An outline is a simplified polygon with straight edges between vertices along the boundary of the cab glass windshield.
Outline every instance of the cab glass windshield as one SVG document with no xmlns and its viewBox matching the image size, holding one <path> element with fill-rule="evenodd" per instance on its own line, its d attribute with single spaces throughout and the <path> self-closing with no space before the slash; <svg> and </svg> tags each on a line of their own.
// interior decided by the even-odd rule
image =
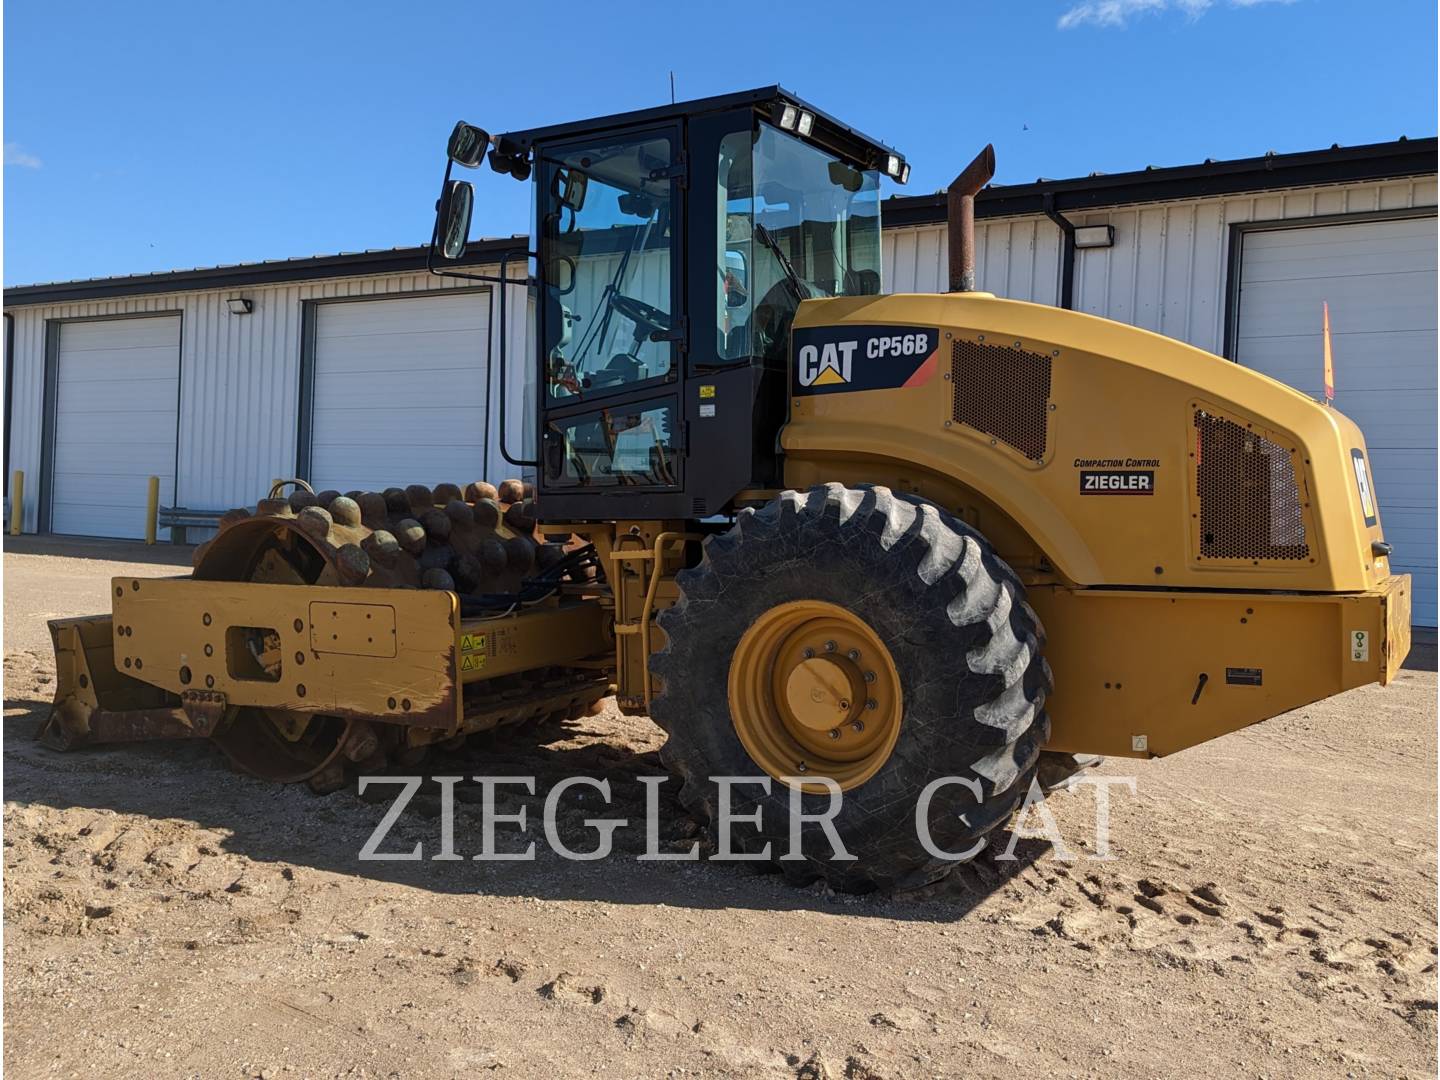
<svg viewBox="0 0 1440 1080">
<path fill-rule="evenodd" d="M 720 356 L 729 360 L 755 356 L 783 363 L 790 325 L 800 299 L 820 297 L 871 295 L 881 292 L 880 205 L 878 172 L 858 170 L 822 150 L 763 122 L 754 131 L 733 133 L 721 141 L 719 167 L 718 249 L 722 254 L 716 269 L 717 306 L 717 345 Z"/>
</svg>

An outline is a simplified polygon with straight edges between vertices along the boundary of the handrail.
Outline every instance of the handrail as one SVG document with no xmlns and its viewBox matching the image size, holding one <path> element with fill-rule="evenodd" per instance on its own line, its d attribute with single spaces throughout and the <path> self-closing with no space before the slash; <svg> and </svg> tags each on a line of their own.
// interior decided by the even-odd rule
<svg viewBox="0 0 1440 1080">
<path fill-rule="evenodd" d="M 285 487 L 293 486 L 298 490 L 302 490 L 311 494 L 315 494 L 314 488 L 305 480 L 297 478 L 274 479 L 269 490 L 268 498 L 273 499 L 279 498 Z"/>
<path fill-rule="evenodd" d="M 508 303 L 504 291 L 504 283 L 529 284 L 531 280 L 528 276 L 523 279 L 510 279 L 507 270 L 510 259 L 515 256 L 516 252 L 507 252 L 501 257 L 500 272 L 501 288 L 499 294 L 500 308 L 499 331 L 500 345 L 499 366 L 499 388 L 500 396 L 498 445 L 505 462 L 521 467 L 539 467 L 539 461 L 513 457 L 508 450 L 506 422 L 506 377 L 508 366 L 506 355 L 508 340 L 506 327 Z"/>
<path fill-rule="evenodd" d="M 664 544 L 678 540 L 684 542 L 686 534 L 672 531 L 659 533 L 654 544 L 654 558 L 651 570 L 651 575 L 641 616 L 641 624 L 640 637 L 644 662 L 642 673 L 642 693 L 647 710 L 652 702 L 651 674 L 648 659 L 651 651 L 649 631 L 651 615 L 660 579 L 663 573 L 663 562 L 662 551 Z"/>
</svg>

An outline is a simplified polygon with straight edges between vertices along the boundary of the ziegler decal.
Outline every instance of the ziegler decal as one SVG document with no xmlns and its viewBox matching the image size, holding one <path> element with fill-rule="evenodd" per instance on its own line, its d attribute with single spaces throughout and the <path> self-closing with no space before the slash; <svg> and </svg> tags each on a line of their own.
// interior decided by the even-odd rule
<svg viewBox="0 0 1440 1080">
<path fill-rule="evenodd" d="M 864 326 L 842 325 L 836 326 L 798 329 L 793 332 L 793 359 L 792 390 L 797 395 L 898 388 L 921 385 L 934 376 L 937 367 L 938 329 L 887 325 Z"/>
<path fill-rule="evenodd" d="M 1080 471 L 1080 494 L 1085 495 L 1154 495 L 1155 472 L 1151 470 L 1108 470 L 1104 471 Z"/>
</svg>

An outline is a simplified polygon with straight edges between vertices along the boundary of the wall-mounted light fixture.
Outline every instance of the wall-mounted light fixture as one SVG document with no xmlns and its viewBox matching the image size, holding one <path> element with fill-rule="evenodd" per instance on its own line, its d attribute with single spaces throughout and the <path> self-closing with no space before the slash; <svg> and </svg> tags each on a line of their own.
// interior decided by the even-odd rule
<svg viewBox="0 0 1440 1080">
<path fill-rule="evenodd" d="M 226 303 L 231 314 L 244 315 L 250 314 L 253 310 L 253 302 L 251 299 L 239 297 L 227 298 Z"/>
<path fill-rule="evenodd" d="M 1109 224 L 1099 225 L 1076 226 L 1074 230 L 1074 246 L 1079 249 L 1102 248 L 1112 247 L 1114 243 L 1114 226 Z"/>
</svg>

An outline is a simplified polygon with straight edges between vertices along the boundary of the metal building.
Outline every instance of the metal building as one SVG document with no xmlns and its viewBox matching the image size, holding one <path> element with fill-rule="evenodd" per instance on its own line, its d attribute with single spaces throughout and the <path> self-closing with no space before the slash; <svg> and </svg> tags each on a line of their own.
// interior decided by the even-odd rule
<svg viewBox="0 0 1440 1080">
<path fill-rule="evenodd" d="M 214 510 L 253 503 L 273 478 L 297 475 L 336 489 L 500 478 L 515 471 L 501 456 L 498 291 L 426 274 L 422 249 L 403 249 L 6 289 L 6 483 L 13 469 L 25 470 L 25 529 L 123 538 L 142 535 L 147 477 L 158 475 L 164 505 Z M 1365 430 L 1395 568 L 1416 575 L 1415 620 L 1436 625 L 1436 139 L 1426 139 L 989 188 L 977 200 L 979 286 L 998 295 L 1073 308 L 1155 330 L 1263 371 L 1317 397 L 1321 388 L 1321 305 L 1330 307 L 1337 387 L 1335 403 Z M 883 206 L 886 291 L 935 291 L 944 287 L 947 259 L 943 195 L 889 198 Z M 527 296 L 511 287 L 505 300 L 510 356 L 525 349 Z M 506 384 L 509 450 L 519 454 L 527 399 L 521 378 Z M 524 251 L 523 238 L 472 244 L 472 263 L 496 274 L 503 253 Z"/>
<path fill-rule="evenodd" d="M 5 291 L 7 471 L 25 470 L 24 529 L 121 538 L 143 536 L 146 478 L 161 477 L 161 504 L 207 510 L 252 504 L 273 479 L 298 475 L 340 490 L 510 473 L 500 458 L 498 429 L 486 417 L 497 414 L 498 374 L 488 360 L 498 353 L 498 296 L 488 287 L 427 274 L 423 249 L 406 249 L 18 288 Z M 508 298 L 512 348 L 524 348 L 526 291 L 513 287 Z M 474 244 L 476 261 L 494 260 L 517 240 Z M 509 389 L 519 419 L 523 386 Z"/>
</svg>

